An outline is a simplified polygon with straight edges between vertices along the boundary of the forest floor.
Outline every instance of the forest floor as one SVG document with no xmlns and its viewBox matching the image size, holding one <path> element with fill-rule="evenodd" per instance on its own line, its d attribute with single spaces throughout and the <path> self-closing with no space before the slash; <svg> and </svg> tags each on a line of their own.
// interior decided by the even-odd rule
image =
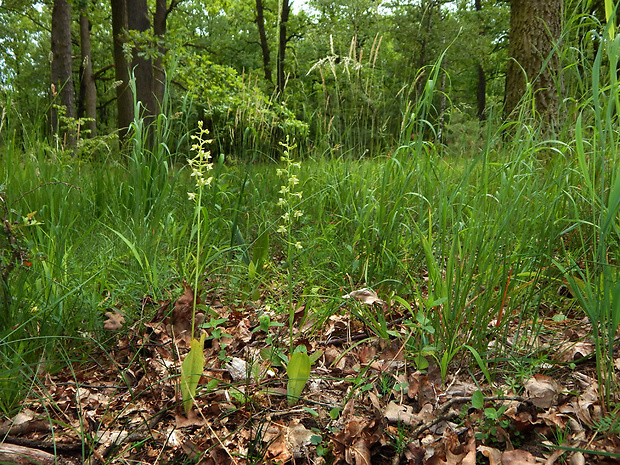
<svg viewBox="0 0 620 465">
<path fill-rule="evenodd" d="M 415 361 L 424 370 L 419 370 L 405 349 L 413 334 L 406 310 L 394 303 L 390 306 L 389 339 L 379 337 L 356 317 L 355 305 L 381 312 L 381 303 L 372 292 L 351 295 L 327 321 L 317 324 L 303 306 L 295 311 L 295 342 L 304 345 L 314 360 L 310 377 L 298 402 L 287 398 L 286 371 L 276 358 L 264 356 L 288 345 L 288 315 L 274 315 L 266 331 L 256 317 L 256 308 L 265 308 L 269 297 L 243 305 L 223 293 L 210 293 L 206 300 L 210 315 L 198 314 L 196 321 L 209 336 L 205 345 L 205 367 L 193 408 L 186 415 L 180 396 L 178 372 L 190 342 L 192 292 L 187 286 L 184 294 L 176 301 L 155 302 L 145 298 L 142 306 L 149 318 L 129 322 L 121 310 L 110 310 L 106 324 L 110 340 L 93 348 L 87 362 L 74 363 L 58 373 L 43 373 L 17 415 L 0 425 L 3 441 L 0 447 L 0 462 L 19 463 L 33 457 L 38 463 L 141 464 L 197 463 L 202 464 L 430 464 L 611 464 L 620 461 L 620 418 L 602 407 L 592 345 L 585 336 L 590 333 L 588 320 L 548 318 L 531 338 L 529 355 L 487 363 L 492 385 L 466 349 L 459 352 L 449 365 L 443 381 L 438 360 L 422 354 Z M 514 340 L 489 341 L 489 347 L 502 354 Z M 616 358 L 616 375 L 620 370 L 620 357 Z"/>
</svg>

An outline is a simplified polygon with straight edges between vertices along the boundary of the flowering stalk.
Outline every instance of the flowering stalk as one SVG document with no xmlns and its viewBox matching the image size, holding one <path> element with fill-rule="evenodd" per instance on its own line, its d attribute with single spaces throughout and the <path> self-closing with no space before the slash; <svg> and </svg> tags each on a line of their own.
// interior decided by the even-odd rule
<svg viewBox="0 0 620 465">
<path fill-rule="evenodd" d="M 193 158 L 189 159 L 188 163 L 192 170 L 191 177 L 195 178 L 196 192 L 188 192 L 188 198 L 196 203 L 194 215 L 197 228 L 196 236 L 197 242 L 195 259 L 194 294 L 191 336 L 194 339 L 194 334 L 195 316 L 198 292 L 197 293 L 200 270 L 200 255 L 202 248 L 202 225 L 203 221 L 202 214 L 202 199 L 203 189 L 211 184 L 213 177 L 206 176 L 213 168 L 210 151 L 205 148 L 213 141 L 206 138 L 209 132 L 209 130 L 203 127 L 203 121 L 198 121 L 198 134 L 190 136 L 194 142 L 191 148 L 196 154 Z"/>
<path fill-rule="evenodd" d="M 294 162 L 291 156 L 291 151 L 297 147 L 296 143 L 291 145 L 287 136 L 287 141 L 281 144 L 284 149 L 281 159 L 284 164 L 284 168 L 278 168 L 275 173 L 285 181 L 279 190 L 280 196 L 277 205 L 282 209 L 283 213 L 281 216 L 282 222 L 276 231 L 281 234 L 287 247 L 287 273 L 289 293 L 289 325 L 290 345 L 292 351 L 293 337 L 293 323 L 295 311 L 293 304 L 293 256 L 296 250 L 300 250 L 303 248 L 301 242 L 293 240 L 293 228 L 296 221 L 303 216 L 302 211 L 297 208 L 302 198 L 302 191 L 295 190 L 300 181 L 296 174 L 302 165 L 298 162 Z"/>
<path fill-rule="evenodd" d="M 186 414 L 192 409 L 197 387 L 204 368 L 204 348 L 205 334 L 198 340 L 194 339 L 195 329 L 195 318 L 198 294 L 197 290 L 200 272 L 200 255 L 202 247 L 202 196 L 204 188 L 211 184 L 213 177 L 207 177 L 208 172 L 213 169 L 210 152 L 205 147 L 212 142 L 206 138 L 208 130 L 203 127 L 203 123 L 199 120 L 198 127 L 198 134 L 191 136 L 194 142 L 191 149 L 197 153 L 193 158 L 187 161 L 192 170 L 191 177 L 195 178 L 196 192 L 188 192 L 189 199 L 195 202 L 194 220 L 197 228 L 196 235 L 197 240 L 195 260 L 194 287 L 192 313 L 190 350 L 183 362 L 181 368 L 180 380 L 183 403 Z"/>
</svg>

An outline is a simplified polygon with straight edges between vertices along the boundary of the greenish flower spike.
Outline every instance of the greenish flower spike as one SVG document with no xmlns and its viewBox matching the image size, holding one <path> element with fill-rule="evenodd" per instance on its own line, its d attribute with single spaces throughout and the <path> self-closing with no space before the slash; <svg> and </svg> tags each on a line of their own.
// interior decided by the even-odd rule
<svg viewBox="0 0 620 465">
<path fill-rule="evenodd" d="M 287 136 L 287 141 L 281 144 L 284 150 L 281 159 L 283 167 L 276 169 L 276 173 L 282 180 L 279 192 L 280 196 L 276 205 L 283 211 L 280 217 L 281 221 L 275 230 L 281 235 L 286 246 L 287 258 L 287 270 L 289 290 L 289 324 L 290 344 L 292 350 L 293 338 L 293 332 L 292 327 L 294 319 L 293 290 L 293 283 L 292 279 L 293 267 L 293 261 L 295 257 L 303 248 L 302 243 L 294 239 L 294 234 L 296 222 L 304 215 L 300 207 L 302 196 L 302 191 L 296 189 L 300 183 L 298 172 L 301 167 L 301 163 L 293 161 L 291 153 L 298 145 L 292 144 Z"/>
</svg>

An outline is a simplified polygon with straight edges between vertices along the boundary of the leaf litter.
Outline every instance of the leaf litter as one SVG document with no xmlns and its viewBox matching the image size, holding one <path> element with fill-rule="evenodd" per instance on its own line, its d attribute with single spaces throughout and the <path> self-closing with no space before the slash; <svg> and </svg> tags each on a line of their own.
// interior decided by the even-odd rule
<svg viewBox="0 0 620 465">
<path fill-rule="evenodd" d="M 620 419 L 603 410 L 591 356 L 592 344 L 585 338 L 587 321 L 573 326 L 549 320 L 550 333 L 561 336 L 555 341 L 531 334 L 540 350 L 546 350 L 558 364 L 523 377 L 517 385 L 498 374 L 492 386 L 462 362 L 442 380 L 438 366 L 433 362 L 422 371 L 406 356 L 407 329 L 402 318 L 391 323 L 392 340 L 382 340 L 374 335 L 349 312 L 331 315 L 319 331 L 297 331 L 294 338 L 305 345 L 307 353 L 318 355 L 312 366 L 309 380 L 296 403 L 287 398 L 286 356 L 279 352 L 275 341 L 287 341 L 287 316 L 271 315 L 276 323 L 266 331 L 257 319 L 256 306 L 223 305 L 213 292 L 197 314 L 195 324 L 206 338 L 204 353 L 205 363 L 193 407 L 185 414 L 179 382 L 181 363 L 190 346 L 194 291 L 184 282 L 184 293 L 174 302 L 162 301 L 150 320 L 130 322 L 119 309 L 107 312 L 104 326 L 114 338 L 113 346 L 92 355 L 89 362 L 76 363 L 57 374 L 41 373 L 38 385 L 17 415 L 0 422 L 0 460 L 20 455 L 42 463 L 163 463 L 232 464 L 271 463 L 364 465 L 369 464 L 472 465 L 478 463 L 498 464 L 618 463 Z M 388 306 L 371 289 L 361 289 L 342 297 L 370 306 Z M 295 317 L 303 319 L 303 306 Z M 497 340 L 488 346 L 500 347 Z"/>
</svg>

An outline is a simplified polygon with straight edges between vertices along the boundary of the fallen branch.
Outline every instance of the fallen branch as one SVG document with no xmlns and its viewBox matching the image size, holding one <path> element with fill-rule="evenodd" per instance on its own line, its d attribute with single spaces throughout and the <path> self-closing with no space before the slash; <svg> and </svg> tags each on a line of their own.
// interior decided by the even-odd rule
<svg viewBox="0 0 620 465">
<path fill-rule="evenodd" d="M 34 464 L 47 465 L 53 465 L 57 463 L 65 463 L 62 459 L 58 459 L 58 462 L 54 455 L 40 450 L 17 445 L 3 443 L 5 444 L 0 444 L 0 462 L 21 465 L 30 465 Z"/>
</svg>

